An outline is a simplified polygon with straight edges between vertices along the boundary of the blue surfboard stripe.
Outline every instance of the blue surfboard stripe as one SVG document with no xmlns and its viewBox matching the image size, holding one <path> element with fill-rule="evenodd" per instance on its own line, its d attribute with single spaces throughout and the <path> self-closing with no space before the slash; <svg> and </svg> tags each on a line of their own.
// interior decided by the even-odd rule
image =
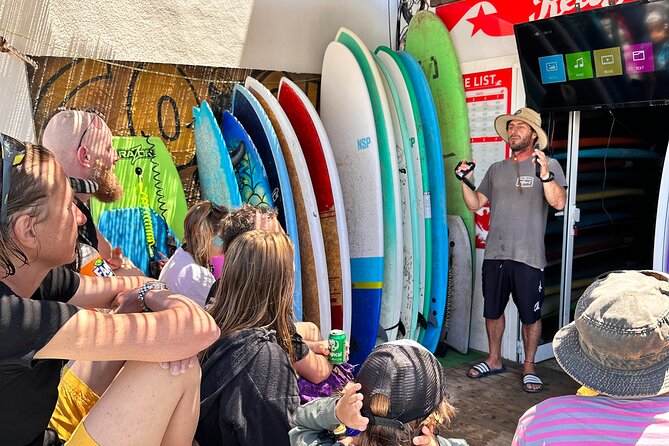
<svg viewBox="0 0 669 446">
<path fill-rule="evenodd" d="M 356 317 L 352 318 L 349 362 L 358 368 L 373 349 L 376 341 L 376 336 L 368 336 L 356 337 L 356 333 L 367 333 L 369 330 L 369 325 L 370 321 L 378 321 L 380 317 L 380 303 L 382 296 L 382 289 L 358 289 L 354 288 L 352 291 L 352 312 L 356 315 L 364 315 L 367 317 Z M 376 331 L 376 324 L 374 326 Z"/>
<path fill-rule="evenodd" d="M 432 253 L 432 280 L 430 293 L 429 314 L 423 314 L 426 320 L 431 319 L 436 320 L 436 325 L 428 323 L 427 328 L 423 333 L 421 341 L 431 352 L 435 352 L 441 333 L 441 329 L 443 322 L 447 296 L 448 276 L 448 236 L 445 182 L 442 157 L 441 142 L 436 110 L 429 86 L 421 68 L 415 58 L 408 53 L 399 50 L 398 54 L 408 73 L 414 88 L 417 98 L 425 142 L 431 198 L 431 210 L 432 224 L 431 233 L 433 246 Z"/>
<path fill-rule="evenodd" d="M 383 267 L 384 257 L 368 257 L 366 258 L 350 258 L 351 272 L 351 281 L 355 283 L 364 282 L 383 282 Z"/>
<path fill-rule="evenodd" d="M 298 320 L 302 321 L 302 301 L 301 274 L 297 223 L 291 187 L 284 159 L 277 136 L 269 118 L 256 98 L 243 85 L 237 84 L 233 87 L 232 100 L 232 111 L 254 142 L 266 171 L 272 192 L 272 198 L 279 213 L 279 220 L 293 243 L 295 252 L 295 277 L 294 310 Z"/>
</svg>

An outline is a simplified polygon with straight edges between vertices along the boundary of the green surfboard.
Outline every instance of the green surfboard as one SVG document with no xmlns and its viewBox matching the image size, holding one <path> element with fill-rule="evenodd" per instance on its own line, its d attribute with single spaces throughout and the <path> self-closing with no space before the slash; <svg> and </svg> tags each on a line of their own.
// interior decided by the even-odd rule
<svg viewBox="0 0 669 446">
<path fill-rule="evenodd" d="M 464 221 L 471 240 L 471 247 L 475 246 L 475 238 L 474 215 L 467 207 L 462 195 L 461 185 L 454 173 L 454 169 L 458 162 L 464 159 L 472 160 L 467 106 L 463 81 L 456 52 L 447 28 L 437 15 L 429 11 L 420 11 L 414 16 L 409 25 L 406 38 L 406 50 L 418 60 L 428 81 L 435 102 L 441 135 L 448 213 L 461 216 Z"/>
<path fill-rule="evenodd" d="M 123 186 L 124 190 L 123 197 L 114 203 L 103 203 L 93 198 L 90 202 L 92 215 L 96 224 L 98 223 L 102 212 L 106 210 L 132 208 L 146 206 L 152 209 L 166 221 L 168 225 L 181 241 L 183 237 L 183 227 L 184 219 L 188 209 L 181 180 L 170 154 L 162 140 L 157 137 L 114 137 L 112 143 L 120 158 L 115 165 L 115 172 Z"/>
</svg>

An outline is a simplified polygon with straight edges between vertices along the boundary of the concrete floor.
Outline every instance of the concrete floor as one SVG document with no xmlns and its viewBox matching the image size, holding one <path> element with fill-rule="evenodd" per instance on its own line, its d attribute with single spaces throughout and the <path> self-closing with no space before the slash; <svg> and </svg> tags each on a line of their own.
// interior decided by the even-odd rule
<svg viewBox="0 0 669 446">
<path fill-rule="evenodd" d="M 528 408 L 547 398 L 574 393 L 580 386 L 561 370 L 554 359 L 537 364 L 537 373 L 546 384 L 542 392 L 532 394 L 522 391 L 521 364 L 504 361 L 509 372 L 476 380 L 467 377 L 466 373 L 473 364 L 468 364 L 446 369 L 448 388 L 450 396 L 449 400 L 456 408 L 457 414 L 452 423 L 450 431 L 444 437 L 463 438 L 472 446 L 510 446 L 518 420 Z"/>
</svg>

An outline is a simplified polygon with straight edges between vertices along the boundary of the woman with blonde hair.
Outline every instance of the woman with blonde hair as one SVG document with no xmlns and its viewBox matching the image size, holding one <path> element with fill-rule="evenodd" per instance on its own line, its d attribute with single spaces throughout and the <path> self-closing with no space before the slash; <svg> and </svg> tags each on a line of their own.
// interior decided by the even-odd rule
<svg viewBox="0 0 669 446">
<path fill-rule="evenodd" d="M 184 238 L 181 246 L 167 262 L 160 273 L 159 280 L 166 283 L 171 290 L 189 297 L 204 308 L 210 290 L 215 280 L 213 273 L 212 261 L 213 257 L 222 255 L 222 241 L 220 234 L 222 219 L 228 214 L 228 210 L 209 201 L 203 201 L 189 208 L 184 220 Z"/>
<path fill-rule="evenodd" d="M 209 311 L 221 330 L 221 338 L 202 354 L 202 374 L 200 416 L 195 438 L 201 446 L 218 445 L 288 445 L 289 418 L 299 404 L 297 381 L 291 362 L 295 355 L 291 341 L 291 328 L 293 313 L 294 268 L 293 263 L 294 248 L 288 236 L 281 232 L 254 230 L 238 235 L 226 250 L 220 283 Z"/>
<path fill-rule="evenodd" d="M 150 281 L 138 289 L 121 293 L 112 301 L 87 288 L 91 284 L 112 287 L 115 281 L 103 278 L 81 279 L 78 274 L 64 270 L 47 288 L 40 285 L 51 269 L 73 262 L 76 254 L 77 227 L 86 220 L 75 204 L 74 194 L 62 169 L 50 152 L 40 146 L 22 143 L 8 136 L 0 134 L 2 152 L 0 202 L 0 430 L 3 444 L 22 445 L 62 445 L 63 441 L 47 424 L 56 404 L 61 369 L 65 360 L 106 361 L 126 360 L 125 365 L 100 397 L 82 385 L 80 397 L 91 402 L 84 420 L 79 422 L 66 445 L 116 445 L 120 444 L 177 445 L 190 444 L 194 433 L 199 395 L 199 369 L 196 364 L 174 375 L 159 366 L 159 362 L 179 361 L 195 354 L 209 345 L 217 338 L 219 331 L 210 316 L 188 299 Z M 105 313 L 85 309 L 99 306 L 118 308 L 144 308 L 144 313 Z"/>
</svg>

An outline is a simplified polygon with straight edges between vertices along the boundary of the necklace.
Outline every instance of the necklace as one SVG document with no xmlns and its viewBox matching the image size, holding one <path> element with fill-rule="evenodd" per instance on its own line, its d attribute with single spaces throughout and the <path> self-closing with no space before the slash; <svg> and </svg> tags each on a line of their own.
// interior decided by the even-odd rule
<svg viewBox="0 0 669 446">
<path fill-rule="evenodd" d="M 523 193 L 521 184 L 519 162 L 518 163 L 517 158 L 514 154 L 513 158 L 513 162 L 515 166 L 517 178 L 517 188 L 520 195 Z"/>
</svg>

